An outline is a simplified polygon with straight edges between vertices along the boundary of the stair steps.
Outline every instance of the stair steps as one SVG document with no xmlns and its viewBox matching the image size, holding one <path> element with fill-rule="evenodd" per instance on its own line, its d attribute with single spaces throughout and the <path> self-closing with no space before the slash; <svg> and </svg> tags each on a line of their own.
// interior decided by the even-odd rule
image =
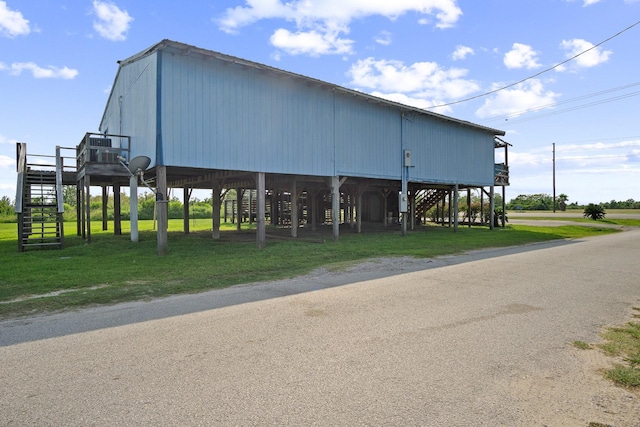
<svg viewBox="0 0 640 427">
<path fill-rule="evenodd" d="M 56 172 L 29 170 L 25 174 L 22 205 L 23 209 L 19 222 L 19 250 L 23 251 L 28 248 L 61 248 L 63 244 L 63 225 L 62 214 L 57 211 L 58 201 L 56 186 Z"/>
<path fill-rule="evenodd" d="M 419 192 L 416 196 L 416 209 L 415 213 L 416 219 L 421 220 L 429 209 L 436 205 L 439 202 L 447 195 L 447 191 L 442 189 L 427 189 Z"/>
</svg>

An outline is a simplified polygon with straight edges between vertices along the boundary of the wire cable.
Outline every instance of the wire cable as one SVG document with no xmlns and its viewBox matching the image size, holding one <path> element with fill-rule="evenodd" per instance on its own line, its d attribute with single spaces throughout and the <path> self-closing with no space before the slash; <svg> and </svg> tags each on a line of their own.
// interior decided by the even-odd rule
<svg viewBox="0 0 640 427">
<path fill-rule="evenodd" d="M 508 120 L 513 117 L 514 118 L 524 114 L 541 110 L 582 100 L 599 96 L 613 92 L 626 89 L 640 85 L 640 82 L 636 82 L 630 84 L 600 91 L 557 102 L 550 103 L 507 114 L 506 115 L 502 114 L 496 115 L 487 119 L 482 123 L 489 123 L 499 121 Z"/>
<path fill-rule="evenodd" d="M 459 104 L 490 95 L 522 83 L 528 80 L 532 79 L 557 68 L 600 46 L 636 26 L 640 24 L 640 20 L 604 40 L 581 52 L 561 62 L 530 76 L 510 84 L 479 95 L 448 103 L 433 106 L 426 108 L 427 110 Z"/>
<path fill-rule="evenodd" d="M 520 123 L 524 122 L 538 119 L 548 117 L 559 114 L 573 111 L 593 106 L 615 101 L 632 97 L 640 95 L 640 91 L 637 91 L 626 94 L 593 102 L 559 110 L 550 111 L 550 112 L 533 116 L 511 120 L 508 122 L 511 124 L 516 123 Z"/>
</svg>

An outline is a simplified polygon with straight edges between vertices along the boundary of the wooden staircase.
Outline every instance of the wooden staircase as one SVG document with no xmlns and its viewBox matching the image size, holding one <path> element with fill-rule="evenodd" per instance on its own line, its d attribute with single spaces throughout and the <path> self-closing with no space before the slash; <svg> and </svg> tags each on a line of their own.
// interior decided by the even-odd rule
<svg viewBox="0 0 640 427">
<path fill-rule="evenodd" d="M 18 176 L 16 204 L 16 212 L 18 216 L 18 250 L 22 252 L 30 248 L 62 248 L 64 243 L 62 189 L 62 171 L 60 157 L 57 153 L 56 165 L 36 165 L 27 163 L 26 144 L 18 142 L 17 149 L 17 167 Z"/>
<path fill-rule="evenodd" d="M 415 217 L 419 220 L 424 217 L 424 216 L 429 209 L 434 206 L 440 201 L 447 195 L 447 191 L 443 189 L 427 189 L 419 191 L 416 195 L 416 200 L 415 207 L 416 205 Z"/>
<path fill-rule="evenodd" d="M 23 197 L 22 201 L 23 211 L 19 219 L 19 250 L 23 251 L 28 248 L 41 248 L 46 247 L 61 248 L 63 244 L 63 226 L 62 213 L 58 213 L 58 199 L 56 187 L 56 172 L 29 170 L 25 176 Z"/>
</svg>

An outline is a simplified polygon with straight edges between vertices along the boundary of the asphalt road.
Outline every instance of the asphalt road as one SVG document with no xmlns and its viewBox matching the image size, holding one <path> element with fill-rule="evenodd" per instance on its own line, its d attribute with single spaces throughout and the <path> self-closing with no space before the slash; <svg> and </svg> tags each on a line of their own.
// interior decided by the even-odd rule
<svg viewBox="0 0 640 427">
<path fill-rule="evenodd" d="M 0 425 L 419 425 L 431 426 L 508 425 L 586 425 L 591 421 L 621 426 L 640 425 L 640 402 L 626 392 L 613 390 L 583 369 L 578 351 L 567 344 L 573 340 L 595 341 L 602 325 L 623 323 L 640 300 L 640 229 L 565 243 L 534 245 L 517 249 L 486 251 L 389 268 L 385 277 L 346 284 L 342 282 L 378 274 L 364 271 L 299 279 L 300 294 L 295 281 L 241 287 L 199 295 L 0 323 Z"/>
</svg>

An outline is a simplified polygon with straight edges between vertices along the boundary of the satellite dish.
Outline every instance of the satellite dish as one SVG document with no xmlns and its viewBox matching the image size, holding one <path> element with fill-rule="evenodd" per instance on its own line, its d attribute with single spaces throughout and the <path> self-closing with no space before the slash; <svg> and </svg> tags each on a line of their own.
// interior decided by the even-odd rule
<svg viewBox="0 0 640 427">
<path fill-rule="evenodd" d="M 149 166 L 151 162 L 150 158 L 146 156 L 139 156 L 132 158 L 128 165 L 128 168 L 132 175 L 135 175 L 140 172 L 144 172 Z"/>
</svg>

